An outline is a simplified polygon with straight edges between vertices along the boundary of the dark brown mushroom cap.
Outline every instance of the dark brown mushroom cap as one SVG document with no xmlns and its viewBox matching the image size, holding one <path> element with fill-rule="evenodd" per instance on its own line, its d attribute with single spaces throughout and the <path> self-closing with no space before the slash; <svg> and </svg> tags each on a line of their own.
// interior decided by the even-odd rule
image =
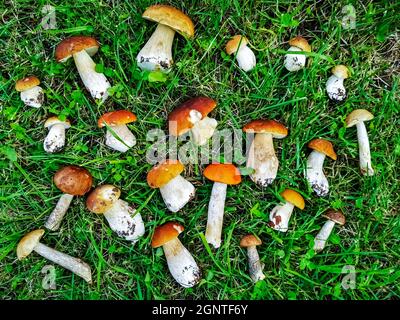
<svg viewBox="0 0 400 320">
<path fill-rule="evenodd" d="M 242 238 L 240 242 L 240 246 L 242 247 L 246 247 L 257 246 L 262 244 L 262 242 L 257 236 L 250 234 L 243 237 Z"/>
<path fill-rule="evenodd" d="M 340 225 L 344 225 L 346 220 L 344 215 L 343 214 L 340 210 L 328 209 L 324 214 L 323 216 L 328 219 Z"/>
<path fill-rule="evenodd" d="M 184 232 L 184 227 L 178 223 L 176 222 L 169 222 L 157 227 L 154 232 L 152 239 L 152 243 L 151 244 L 153 248 L 155 248 L 159 247 L 172 240 L 178 237 L 180 233 Z"/>
<path fill-rule="evenodd" d="M 70 58 L 74 54 L 84 50 L 91 56 L 92 56 L 97 52 L 100 45 L 97 40 L 92 37 L 86 36 L 74 36 L 65 39 L 58 44 L 55 51 L 55 57 L 58 62 L 64 62 Z"/>
<path fill-rule="evenodd" d="M 92 176 L 89 171 L 82 167 L 71 165 L 70 166 L 66 166 L 57 171 L 53 179 L 56 186 L 64 193 L 76 196 L 81 196 L 88 192 L 92 185 Z"/>
</svg>

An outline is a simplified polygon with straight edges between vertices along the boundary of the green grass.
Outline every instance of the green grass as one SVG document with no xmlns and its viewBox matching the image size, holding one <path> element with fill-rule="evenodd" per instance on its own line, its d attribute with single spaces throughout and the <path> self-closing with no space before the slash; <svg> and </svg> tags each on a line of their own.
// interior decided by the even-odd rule
<svg viewBox="0 0 400 320">
<path fill-rule="evenodd" d="M 196 37 L 190 42 L 177 35 L 173 48 L 175 65 L 166 82 L 150 82 L 136 69 L 135 56 L 154 30 L 155 24 L 141 19 L 141 12 L 154 1 L 63 1 L 62 6 L 50 1 L 57 9 L 57 30 L 46 31 L 40 28 L 41 9 L 48 1 L 4 1 L 0 8 L 0 298 L 5 299 L 321 299 L 386 299 L 400 296 L 400 240 L 399 205 L 400 201 L 399 64 L 399 4 L 395 1 L 355 2 L 357 25 L 355 30 L 345 30 L 339 25 L 345 1 L 248 1 L 172 1 L 174 5 L 188 13 L 196 24 Z M 246 176 L 242 184 L 228 188 L 222 247 L 218 250 L 206 250 L 202 240 L 212 184 L 202 176 L 203 165 L 186 166 L 185 176 L 197 187 L 196 198 L 176 214 L 167 212 L 159 192 L 147 187 L 146 174 L 151 167 L 145 160 L 146 151 L 152 144 L 146 140 L 146 131 L 156 128 L 166 129 L 166 115 L 180 103 L 196 95 L 206 95 L 219 101 L 213 115 L 219 122 L 219 128 L 240 128 L 252 119 L 265 118 L 280 120 L 289 127 L 289 137 L 274 142 L 280 162 L 278 177 L 271 187 L 260 189 Z M 134 246 L 120 239 L 111 231 L 103 217 L 87 212 L 83 198 L 75 199 L 59 232 L 46 232 L 42 242 L 88 262 L 93 270 L 94 285 L 90 286 L 64 269 L 57 267 L 57 290 L 43 290 L 41 269 L 49 263 L 35 253 L 23 261 L 17 261 L 15 249 L 20 238 L 27 232 L 42 226 L 61 194 L 51 181 L 55 171 L 66 163 L 85 166 L 94 176 L 95 184 L 110 183 L 119 186 L 123 192 L 122 198 L 139 208 L 146 225 L 146 235 Z M 115 93 L 102 105 L 96 105 L 83 87 L 73 63 L 59 64 L 54 59 L 54 48 L 63 38 L 76 34 L 94 35 L 103 46 L 93 60 L 103 66 Z M 203 271 L 203 281 L 191 290 L 179 287 L 169 274 L 162 249 L 151 249 L 150 240 L 155 227 L 169 220 L 180 221 L 186 228 L 180 239 L 194 255 Z M 317 198 L 308 187 L 302 173 L 308 153 L 307 142 L 316 137 L 326 138 L 332 141 L 338 154 L 338 161 L 325 160 L 325 171 L 331 186 L 329 198 Z M 138 139 L 137 145 L 125 154 L 113 152 L 104 145 L 104 130 L 96 128 L 96 121 L 103 112 L 126 107 L 138 116 L 138 122 L 128 125 Z M 346 115 L 356 108 L 366 108 L 376 116 L 367 126 L 376 176 L 361 177 L 358 167 L 358 149 L 355 128 L 345 129 L 344 122 Z M 267 225 L 269 211 L 279 202 L 278 195 L 286 186 L 301 190 L 306 200 L 305 211 L 296 210 L 290 222 L 289 232 L 282 234 L 271 230 Z M 44 122 L 50 114 L 66 115 L 74 124 L 67 132 L 67 146 L 63 152 L 53 155 L 44 153 L 42 145 L 45 135 Z M 288 48 L 287 41 L 298 33 L 307 37 L 314 48 L 306 70 L 288 74 L 283 67 L 283 55 Z M 246 74 L 240 71 L 232 58 L 225 55 L 224 46 L 229 37 L 239 33 L 246 34 L 257 57 L 257 68 Z M 258 252 L 265 266 L 266 279 L 254 286 L 249 278 L 246 252 L 239 247 L 239 238 L 246 233 L 255 233 L 264 241 Z M 321 213 L 330 207 L 344 210 L 348 224 L 334 230 L 326 249 L 318 255 L 312 254 L 312 240 L 324 222 Z M 15 81 L 29 74 L 37 74 L 46 92 L 45 105 L 40 109 L 25 107 L 14 89 Z M 325 83 L 335 63 L 342 63 L 352 68 L 352 77 L 344 82 L 350 96 L 341 104 L 329 103 L 325 90 Z M 356 289 L 341 289 L 342 267 L 353 264 L 357 272 Z"/>
</svg>

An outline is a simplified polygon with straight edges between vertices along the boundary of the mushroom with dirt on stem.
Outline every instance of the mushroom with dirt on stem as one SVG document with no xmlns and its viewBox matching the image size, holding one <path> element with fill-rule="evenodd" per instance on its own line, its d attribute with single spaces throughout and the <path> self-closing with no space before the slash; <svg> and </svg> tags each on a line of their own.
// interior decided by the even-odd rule
<svg viewBox="0 0 400 320">
<path fill-rule="evenodd" d="M 24 104 L 31 107 L 38 108 L 42 106 L 44 99 L 44 94 L 43 90 L 39 85 L 40 81 L 37 77 L 32 75 L 24 78 L 17 81 L 15 87 L 16 91 L 20 92 L 20 97 Z"/>
<path fill-rule="evenodd" d="M 326 90 L 328 95 L 331 100 L 339 102 L 340 101 L 344 100 L 346 97 L 346 90 L 343 83 L 345 78 L 346 80 L 349 76 L 349 71 L 347 67 L 343 65 L 338 65 L 331 69 L 333 74 L 332 74 L 327 81 L 326 86 Z"/>
<path fill-rule="evenodd" d="M 49 131 L 44 141 L 43 146 L 45 151 L 49 153 L 54 153 L 60 151 L 64 148 L 65 144 L 65 130 L 71 127 L 70 121 L 68 119 L 62 120 L 57 117 L 51 117 L 46 120 L 44 125 Z"/>
<path fill-rule="evenodd" d="M 263 270 L 264 266 L 261 262 L 256 246 L 262 245 L 262 241 L 257 237 L 251 234 L 242 237 L 240 243 L 240 247 L 247 248 L 247 252 L 249 263 L 249 272 L 251 278 L 255 283 L 264 279 L 265 279 L 265 275 L 263 274 Z"/>
<path fill-rule="evenodd" d="M 307 56 L 303 53 L 299 52 L 311 52 L 311 47 L 306 39 L 300 36 L 295 37 L 289 40 L 290 49 L 289 47 L 288 52 L 297 52 L 295 53 L 289 53 L 285 55 L 285 60 L 284 64 L 286 69 L 291 72 L 300 70 L 305 67 Z"/>
<path fill-rule="evenodd" d="M 330 209 L 326 211 L 326 213 L 322 216 L 328 219 L 323 226 L 316 236 L 315 239 L 314 244 L 314 248 L 313 246 L 314 251 L 318 252 L 322 251 L 325 247 L 327 240 L 329 237 L 333 229 L 335 224 L 338 224 L 342 226 L 345 224 L 345 217 L 341 211 L 332 209 Z"/>
<path fill-rule="evenodd" d="M 227 54 L 230 55 L 235 54 L 239 67 L 246 72 L 251 70 L 255 67 L 256 63 L 256 58 L 254 53 L 248 46 L 249 42 L 247 38 L 243 36 L 239 35 L 234 35 L 232 39 L 227 42 L 225 49 Z"/>
</svg>

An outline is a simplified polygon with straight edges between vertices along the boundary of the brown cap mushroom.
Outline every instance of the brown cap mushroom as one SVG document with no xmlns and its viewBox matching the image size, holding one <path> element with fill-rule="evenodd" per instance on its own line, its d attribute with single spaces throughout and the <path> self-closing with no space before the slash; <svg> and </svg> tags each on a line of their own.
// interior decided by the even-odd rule
<svg viewBox="0 0 400 320">
<path fill-rule="evenodd" d="M 300 36 L 297 36 L 289 40 L 289 45 L 295 47 L 297 47 L 301 49 L 306 52 L 311 52 L 312 50 L 312 49 L 307 40 L 304 38 Z"/>
<path fill-rule="evenodd" d="M 121 193 L 121 190 L 113 185 L 109 184 L 99 186 L 91 192 L 87 198 L 86 203 L 88 210 L 97 214 L 102 214 L 111 208 L 114 204 L 120 197 Z"/>
<path fill-rule="evenodd" d="M 207 166 L 203 173 L 206 178 L 212 181 L 221 183 L 225 184 L 234 185 L 241 183 L 241 176 L 240 172 L 238 168 L 232 164 L 227 164 L 215 163 Z"/>
<path fill-rule="evenodd" d="M 99 49 L 100 45 L 96 39 L 92 37 L 88 36 L 74 36 L 67 38 L 60 42 L 56 48 L 55 53 L 55 57 L 58 62 L 64 62 L 66 61 L 75 54 L 84 50 L 91 56 L 95 55 Z"/>
<path fill-rule="evenodd" d="M 163 162 L 155 166 L 148 172 L 147 177 L 147 181 L 148 185 L 152 188 L 159 188 L 165 185 L 177 176 L 183 172 L 184 168 L 183 164 L 178 160 L 174 160 L 168 159 Z"/>
<path fill-rule="evenodd" d="M 302 210 L 304 209 L 305 205 L 304 198 L 297 192 L 291 189 L 285 189 L 280 195 L 288 202 L 292 203 L 293 205 Z"/>
<path fill-rule="evenodd" d="M 247 235 L 242 238 L 240 242 L 240 246 L 247 248 L 247 252 L 249 263 L 249 269 L 250 275 L 254 283 L 264 279 L 266 277 L 263 273 L 263 266 L 260 261 L 259 255 L 256 246 L 262 245 L 262 241 L 257 237 L 253 235 Z"/>
<path fill-rule="evenodd" d="M 54 176 L 54 182 L 58 189 L 59 189 L 64 193 L 77 196 L 81 196 L 88 192 L 92 185 L 92 176 L 88 170 L 82 167 L 71 165 L 62 168 L 58 170 Z"/>
<path fill-rule="evenodd" d="M 135 122 L 137 119 L 136 115 L 131 112 L 127 110 L 116 110 L 118 111 L 114 111 L 106 113 L 101 116 L 98 121 L 98 127 L 100 128 L 105 126 L 106 125 L 110 126 L 114 126 L 131 123 L 131 122 Z"/>
<path fill-rule="evenodd" d="M 330 209 L 326 211 L 323 216 L 324 217 L 340 225 L 344 225 L 346 221 L 345 217 L 341 211 L 339 210 Z"/>
<path fill-rule="evenodd" d="M 344 225 L 345 223 L 345 217 L 343 214 L 340 210 L 328 209 L 323 216 L 328 219 L 323 226 L 315 238 L 314 243 L 314 245 L 313 249 L 317 252 L 318 252 L 322 251 L 325 247 L 327 241 L 334 227 L 335 223 L 336 223 L 340 225 Z"/>
<path fill-rule="evenodd" d="M 158 227 L 156 227 L 156 228 L 153 235 L 151 244 L 153 248 L 155 248 L 159 247 L 172 240 L 178 237 L 180 233 L 184 232 L 184 227 L 180 224 L 176 222 L 168 222 Z"/>
<path fill-rule="evenodd" d="M 20 92 L 28 90 L 40 84 L 40 80 L 35 76 L 33 75 L 24 78 L 17 81 L 15 87 L 16 91 Z"/>
<path fill-rule="evenodd" d="M 262 244 L 262 242 L 258 237 L 251 234 L 248 235 L 245 236 L 244 235 L 240 241 L 240 246 L 243 247 L 257 246 Z"/>
<path fill-rule="evenodd" d="M 331 142 L 324 139 L 314 139 L 308 143 L 308 147 L 319 152 L 324 154 L 330 157 L 331 159 L 336 160 L 337 160 L 337 155 L 334 150 Z"/>
</svg>

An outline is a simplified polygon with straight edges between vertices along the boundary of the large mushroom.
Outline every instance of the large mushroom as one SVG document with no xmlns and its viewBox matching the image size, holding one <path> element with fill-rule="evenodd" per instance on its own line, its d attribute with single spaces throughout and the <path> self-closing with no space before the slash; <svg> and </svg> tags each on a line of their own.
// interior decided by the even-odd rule
<svg viewBox="0 0 400 320">
<path fill-rule="evenodd" d="M 158 70 L 164 72 L 168 71 L 173 64 L 172 51 L 172 45 L 175 33 L 178 32 L 186 38 L 192 38 L 194 35 L 194 25 L 191 19 L 181 11 L 169 5 L 153 5 L 146 9 L 142 16 L 145 19 L 158 23 L 157 27 L 148 41 L 138 54 L 136 59 L 139 67 L 143 70 L 147 70 L 151 71 Z"/>
<path fill-rule="evenodd" d="M 153 248 L 156 248 L 162 246 L 170 272 L 174 279 L 182 286 L 186 288 L 192 287 L 198 283 L 201 279 L 201 272 L 193 257 L 187 249 L 183 245 L 178 238 L 179 234 L 184 230 L 183 226 L 176 222 L 168 222 L 155 229 L 151 244 Z"/>
<path fill-rule="evenodd" d="M 307 161 L 307 166 L 305 171 L 307 180 L 312 188 L 316 193 L 317 195 L 322 197 L 328 195 L 329 191 L 329 184 L 327 179 L 323 171 L 323 164 L 326 156 L 330 157 L 331 159 L 336 160 L 337 156 L 333 148 L 332 143 L 326 140 L 322 139 L 314 139 L 308 143 L 308 147 L 314 150 L 309 154 Z"/>
<path fill-rule="evenodd" d="M 112 230 L 117 233 L 118 236 L 133 243 L 137 242 L 140 237 L 144 235 L 145 231 L 145 227 L 141 215 L 125 201 L 120 199 L 121 192 L 119 188 L 109 184 L 105 184 L 97 187 L 91 192 L 87 198 L 86 203 L 88 210 L 97 214 L 103 214 L 107 220 Z"/>
<path fill-rule="evenodd" d="M 17 81 L 15 87 L 16 91 L 20 92 L 20 97 L 24 104 L 31 107 L 38 108 L 42 106 L 44 100 L 44 96 L 43 89 L 39 86 L 40 80 L 35 76 L 29 76 L 24 78 Z"/>
<path fill-rule="evenodd" d="M 58 44 L 55 51 L 55 57 L 58 62 L 65 63 L 72 55 L 77 69 L 84 85 L 94 99 L 99 99 L 103 102 L 106 100 L 109 94 L 107 90 L 111 87 L 109 82 L 103 73 L 100 73 L 95 70 L 96 64 L 90 57 L 96 54 L 100 46 L 100 45 L 95 38 L 87 36 L 72 36 L 74 37 L 67 38 Z"/>
<path fill-rule="evenodd" d="M 159 188 L 163 199 L 168 209 L 173 212 L 177 212 L 187 204 L 195 195 L 195 189 L 192 184 L 180 175 L 183 172 L 184 168 L 183 164 L 177 160 L 168 159 L 163 162 L 153 167 L 147 174 L 147 183 L 152 188 Z"/>
<path fill-rule="evenodd" d="M 297 71 L 305 67 L 306 61 L 306 55 L 303 53 L 291 53 L 285 55 L 285 67 L 289 72 Z M 289 41 L 290 48 L 287 50 L 290 52 L 311 52 L 311 47 L 306 39 L 300 36 L 297 36 Z"/>
<path fill-rule="evenodd" d="M 91 270 L 90 266 L 86 263 L 79 259 L 58 251 L 47 246 L 41 243 L 40 241 L 45 231 L 42 229 L 37 229 L 26 234 L 20 241 L 17 246 L 17 254 L 18 260 L 23 260 L 34 251 L 44 258 L 53 262 L 72 272 L 82 278 L 90 284 L 92 283 Z"/>
<path fill-rule="evenodd" d="M 255 133 L 254 141 L 253 139 L 248 153 L 246 166 L 255 170 L 255 172 L 249 176 L 256 183 L 265 187 L 272 183 L 276 178 L 279 165 L 278 159 L 276 156 L 273 143 L 273 138 L 281 139 L 287 136 L 288 132 L 287 128 L 278 122 L 273 120 L 256 120 L 249 123 L 243 127 L 243 131 L 247 133 Z"/>
<path fill-rule="evenodd" d="M 349 76 L 349 71 L 347 67 L 343 65 L 338 65 L 333 68 L 332 69 L 332 76 L 330 76 L 326 84 L 326 90 L 328 95 L 331 100 L 339 102 L 340 101 L 344 100 L 346 97 L 346 90 L 343 83 L 345 78 L 346 80 Z"/>
<path fill-rule="evenodd" d="M 359 155 L 361 174 L 369 176 L 373 176 L 374 172 L 371 161 L 370 147 L 368 135 L 364 122 L 372 120 L 374 117 L 370 112 L 364 109 L 356 109 L 347 116 L 346 121 L 346 127 L 348 128 L 356 125 L 357 129 L 357 133 L 359 149 Z"/>
<path fill-rule="evenodd" d="M 250 276 L 254 283 L 262 280 L 266 277 L 263 273 L 263 269 L 264 265 L 260 262 L 260 258 L 256 246 L 262 245 L 262 241 L 256 236 L 250 234 L 243 237 L 240 242 L 241 247 L 247 248 L 247 252 L 249 263 L 249 270 Z"/>
<path fill-rule="evenodd" d="M 89 171 L 82 167 L 70 165 L 62 168 L 57 171 L 53 179 L 56 186 L 59 189 L 64 193 L 58 201 L 56 206 L 46 221 L 45 226 L 48 229 L 54 231 L 58 230 L 74 196 L 82 196 L 88 192 L 92 185 L 92 176 Z"/>
<path fill-rule="evenodd" d="M 126 125 L 127 124 L 136 121 L 137 119 L 136 115 L 131 112 L 127 110 L 120 110 L 106 113 L 99 118 L 98 123 L 98 127 L 101 128 L 107 125 L 106 138 L 106 145 L 113 149 L 121 152 L 125 152 L 127 151 L 136 144 L 136 138 Z"/>
<path fill-rule="evenodd" d="M 256 58 L 252 50 L 247 46 L 250 43 L 246 37 L 240 35 L 236 35 L 231 38 L 227 43 L 225 49 L 228 55 L 235 54 L 239 67 L 246 72 L 251 70 L 255 67 L 256 63 Z"/>
<path fill-rule="evenodd" d="M 200 146 L 206 144 L 213 135 L 218 123 L 214 118 L 208 117 L 208 114 L 216 107 L 217 103 L 213 99 L 206 97 L 196 97 L 188 100 L 173 110 L 168 116 L 169 130 L 170 134 L 177 137 L 191 131 L 193 143 Z"/>
<path fill-rule="evenodd" d="M 214 246 L 214 248 L 219 248 L 221 244 L 221 239 L 223 223 L 224 211 L 227 189 L 227 185 L 235 185 L 241 183 L 241 175 L 239 169 L 232 164 L 224 164 L 217 163 L 209 165 L 205 168 L 203 173 L 206 178 L 214 182 L 208 207 L 208 216 L 205 237 L 208 243 Z"/>
<path fill-rule="evenodd" d="M 69 119 L 62 120 L 57 117 L 51 117 L 46 120 L 44 125 L 49 131 L 44 141 L 43 146 L 45 151 L 49 153 L 54 153 L 59 151 L 63 149 L 65 144 L 65 130 L 70 128 L 71 125 Z"/>
<path fill-rule="evenodd" d="M 305 204 L 303 197 L 297 192 L 291 189 L 286 189 L 280 194 L 285 200 L 285 204 L 280 204 L 274 207 L 270 213 L 270 226 L 275 230 L 283 232 L 287 232 L 288 228 L 288 224 L 294 208 L 295 206 L 303 211 Z"/>
<path fill-rule="evenodd" d="M 328 219 L 323 226 L 316 236 L 313 249 L 317 252 L 321 251 L 325 248 L 326 242 L 330 235 L 333 229 L 335 224 L 338 224 L 342 226 L 345 224 L 345 217 L 341 211 L 332 209 L 330 209 L 326 211 L 326 213 L 322 216 Z"/>
</svg>

